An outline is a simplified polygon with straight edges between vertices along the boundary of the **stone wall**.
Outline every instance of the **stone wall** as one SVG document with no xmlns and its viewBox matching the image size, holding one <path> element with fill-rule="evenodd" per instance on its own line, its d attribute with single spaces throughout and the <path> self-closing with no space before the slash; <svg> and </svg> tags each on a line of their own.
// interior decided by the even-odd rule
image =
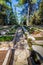
<svg viewBox="0 0 43 65">
<path fill-rule="evenodd" d="M 12 53 L 13 52 L 9 49 L 7 53 L 4 61 L 2 65 L 9 65 Z"/>
</svg>

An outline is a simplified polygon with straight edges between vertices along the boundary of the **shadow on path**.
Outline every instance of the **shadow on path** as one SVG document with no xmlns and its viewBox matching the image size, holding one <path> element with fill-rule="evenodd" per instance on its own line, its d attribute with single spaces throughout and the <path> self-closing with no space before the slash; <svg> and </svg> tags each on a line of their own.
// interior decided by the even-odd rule
<svg viewBox="0 0 43 65">
<path fill-rule="evenodd" d="M 13 65 L 14 55 L 14 51 L 16 50 L 12 49 L 12 54 L 11 59 L 9 65 Z"/>
<path fill-rule="evenodd" d="M 41 65 L 42 62 L 43 64 L 43 57 L 37 52 L 33 50 L 32 52 L 31 50 L 31 56 L 30 56 L 32 64 L 35 65 Z M 35 60 L 36 59 L 38 60 Z"/>
</svg>

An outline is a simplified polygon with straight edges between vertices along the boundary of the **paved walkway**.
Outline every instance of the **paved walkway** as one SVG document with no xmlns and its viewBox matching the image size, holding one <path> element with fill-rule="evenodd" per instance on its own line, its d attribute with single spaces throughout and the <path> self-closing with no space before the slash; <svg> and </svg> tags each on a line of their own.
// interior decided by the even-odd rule
<svg viewBox="0 0 43 65">
<path fill-rule="evenodd" d="M 16 40 L 15 38 L 16 42 L 16 45 L 14 47 L 15 51 L 14 56 L 13 65 L 28 65 L 28 63 L 27 59 L 30 55 L 30 51 L 29 50 L 28 51 L 29 47 L 25 38 L 25 35 L 23 33 L 22 28 L 18 28 L 18 30 L 16 36 Z M 29 65 L 32 65 L 30 59 L 29 62 L 30 60 Z"/>
<path fill-rule="evenodd" d="M 20 26 L 17 30 L 15 40 L 14 44 L 15 42 L 14 49 L 15 52 L 13 52 L 13 60 L 12 65 L 32 65 L 31 62 L 30 58 L 27 62 L 27 58 L 31 57 L 30 56 L 30 52 L 29 49 L 28 51 L 29 47 L 27 43 L 27 39 L 26 41 L 25 35 L 24 35 L 21 27 Z M 42 49 L 43 48 L 39 47 L 33 45 L 33 49 L 37 52 L 38 52 L 41 58 L 43 57 L 43 51 L 41 54 Z M 26 32 L 27 32 L 27 31 L 26 30 Z M 29 62 L 28 63 L 28 61 L 29 61 Z M 43 62 L 43 61 L 42 60 L 42 62 Z"/>
</svg>

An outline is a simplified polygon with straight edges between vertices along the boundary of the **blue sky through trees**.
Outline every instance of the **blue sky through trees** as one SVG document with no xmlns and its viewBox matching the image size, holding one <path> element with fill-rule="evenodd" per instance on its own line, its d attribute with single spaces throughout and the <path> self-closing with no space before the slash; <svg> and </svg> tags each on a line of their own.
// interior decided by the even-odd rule
<svg viewBox="0 0 43 65">
<path fill-rule="evenodd" d="M 18 7 L 20 8 L 16 7 L 16 10 L 18 18 L 20 21 L 20 17 L 23 16 L 21 14 L 23 6 L 22 8 Z M 14 4 L 15 6 L 18 2 L 16 0 L 12 0 L 12 4 L 13 10 L 14 12 L 15 10 Z M 37 3 L 41 1 L 39 0 L 37 0 L 37 2 L 35 6 L 38 10 L 38 4 Z M 19 13 L 20 13 L 20 14 L 19 15 Z"/>
<path fill-rule="evenodd" d="M 20 16 L 19 11 L 21 11 L 23 9 L 21 8 L 16 7 L 17 17 L 18 15 L 18 19 L 20 22 Z M 12 4 L 13 10 L 14 13 L 15 9 L 14 4 L 15 6 L 18 2 L 16 0 L 12 0 Z"/>
</svg>

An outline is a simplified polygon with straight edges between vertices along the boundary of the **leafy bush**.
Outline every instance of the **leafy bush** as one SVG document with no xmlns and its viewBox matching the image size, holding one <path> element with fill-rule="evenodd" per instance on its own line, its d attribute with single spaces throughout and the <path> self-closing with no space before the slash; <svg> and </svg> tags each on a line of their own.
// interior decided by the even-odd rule
<svg viewBox="0 0 43 65">
<path fill-rule="evenodd" d="M 27 39 L 27 40 L 29 47 L 32 47 L 32 39 L 28 38 L 30 39 Z"/>
<path fill-rule="evenodd" d="M 33 29 L 32 27 L 29 31 L 31 34 L 35 31 L 34 27 Z"/>
</svg>

